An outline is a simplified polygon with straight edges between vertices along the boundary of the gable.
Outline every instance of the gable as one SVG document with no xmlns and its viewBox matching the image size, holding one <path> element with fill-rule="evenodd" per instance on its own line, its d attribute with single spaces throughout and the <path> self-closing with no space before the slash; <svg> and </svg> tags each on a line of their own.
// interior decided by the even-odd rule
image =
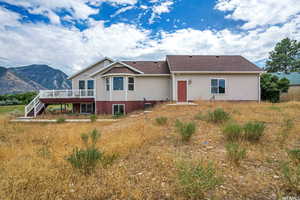
<svg viewBox="0 0 300 200">
<path fill-rule="evenodd" d="M 113 61 L 113 60 L 109 58 L 104 58 L 96 63 L 83 69 L 84 70 L 79 71 L 68 78 L 70 80 L 74 79 L 75 78 L 89 78 L 91 74 L 92 74 L 101 69 L 104 68 L 114 62 Z"/>
<path fill-rule="evenodd" d="M 120 67 L 114 67 L 103 73 L 104 75 L 107 74 L 118 74 L 122 73 L 131 74 L 138 74 L 137 72 L 132 70 L 132 69 L 127 68 L 129 67 L 122 66 L 118 66 Z"/>
</svg>

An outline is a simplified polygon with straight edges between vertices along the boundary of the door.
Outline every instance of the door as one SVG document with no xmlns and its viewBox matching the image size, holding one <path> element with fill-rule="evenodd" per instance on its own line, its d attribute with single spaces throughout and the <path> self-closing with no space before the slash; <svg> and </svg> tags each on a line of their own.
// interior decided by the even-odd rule
<svg viewBox="0 0 300 200">
<path fill-rule="evenodd" d="M 178 81 L 177 84 L 177 88 L 178 102 L 186 102 L 187 100 L 187 81 L 183 80 L 185 81 Z"/>
</svg>

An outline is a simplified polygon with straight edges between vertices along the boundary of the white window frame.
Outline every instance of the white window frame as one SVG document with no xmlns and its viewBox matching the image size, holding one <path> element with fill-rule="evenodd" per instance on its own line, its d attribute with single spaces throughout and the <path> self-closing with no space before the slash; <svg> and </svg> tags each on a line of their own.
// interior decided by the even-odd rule
<svg viewBox="0 0 300 200">
<path fill-rule="evenodd" d="M 124 82 L 125 78 L 124 76 L 113 76 L 112 79 L 112 87 L 113 85 L 112 90 L 115 91 L 124 91 L 125 89 L 125 83 L 124 85 L 125 80 Z M 122 78 L 123 80 L 123 89 L 121 90 L 115 90 L 114 87 L 114 78 Z"/>
<path fill-rule="evenodd" d="M 106 77 L 105 80 L 105 91 L 110 91 L 110 85 L 111 85 L 110 81 L 110 77 Z"/>
<path fill-rule="evenodd" d="M 84 103 L 80 103 L 80 113 L 83 114 L 90 114 L 93 113 L 93 103 Z M 88 105 L 89 104 L 92 106 L 92 111 L 90 113 L 88 112 L 82 112 L 82 105 L 84 104 Z"/>
<path fill-rule="evenodd" d="M 127 87 L 128 91 L 134 91 L 135 89 L 135 78 L 133 77 L 128 77 L 127 80 L 128 84 Z M 129 90 L 129 85 L 132 85 L 133 86 L 133 90 Z M 129 83 L 129 79 L 132 78 L 133 79 L 133 83 Z"/>
<path fill-rule="evenodd" d="M 88 88 L 88 83 L 89 81 L 93 81 L 93 89 L 95 89 L 95 80 L 93 79 L 90 79 L 86 80 L 86 89 L 88 90 L 92 90 Z"/>
<path fill-rule="evenodd" d="M 114 106 L 118 106 L 123 105 L 124 109 L 124 116 L 126 113 L 126 109 L 125 104 L 112 104 L 112 115 L 115 115 L 114 110 Z M 119 108 L 118 109 L 119 111 Z"/>
<path fill-rule="evenodd" d="M 87 84 L 86 81 L 87 80 L 78 80 L 78 89 L 84 90 L 88 87 L 86 87 L 87 85 L 85 84 Z M 83 81 L 84 83 L 84 89 L 81 89 L 80 86 L 80 82 Z"/>
<path fill-rule="evenodd" d="M 210 78 L 210 94 L 215 95 L 225 95 L 227 91 L 227 82 L 225 78 Z M 212 93 L 212 88 L 213 88 L 211 83 L 212 81 L 213 80 L 217 80 L 218 86 L 217 85 L 218 89 L 218 93 Z M 224 80 L 225 84 L 225 86 L 224 91 L 225 89 L 224 93 L 219 93 L 219 80 Z"/>
</svg>

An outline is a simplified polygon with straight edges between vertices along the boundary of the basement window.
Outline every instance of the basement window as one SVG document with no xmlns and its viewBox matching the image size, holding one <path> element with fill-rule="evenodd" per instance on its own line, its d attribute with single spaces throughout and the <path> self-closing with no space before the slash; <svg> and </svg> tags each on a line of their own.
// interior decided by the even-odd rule
<svg viewBox="0 0 300 200">
<path fill-rule="evenodd" d="M 115 115 L 124 115 L 125 113 L 125 105 L 123 104 L 113 104 L 112 109 L 113 109 L 112 112 L 113 110 L 112 114 Z"/>
<path fill-rule="evenodd" d="M 225 79 L 211 79 L 211 93 L 214 94 L 225 94 Z"/>
</svg>

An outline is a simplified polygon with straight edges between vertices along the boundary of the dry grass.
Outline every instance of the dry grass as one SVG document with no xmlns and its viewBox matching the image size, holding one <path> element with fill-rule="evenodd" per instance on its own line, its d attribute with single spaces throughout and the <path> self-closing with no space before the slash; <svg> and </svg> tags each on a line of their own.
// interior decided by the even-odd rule
<svg viewBox="0 0 300 200">
<path fill-rule="evenodd" d="M 178 189 L 177 170 L 177 162 L 188 161 L 212 161 L 217 170 L 218 175 L 222 176 L 224 181 L 223 185 L 214 191 L 208 192 L 207 196 L 216 199 L 265 199 L 276 198 L 277 194 L 286 192 L 280 176 L 280 162 L 287 159 L 286 149 L 298 147 L 300 140 L 299 130 L 300 103 L 292 102 L 273 105 L 268 103 L 239 103 L 219 102 L 215 103 L 205 102 L 198 102 L 200 106 L 185 106 L 175 107 L 163 105 L 154 108 L 154 112 L 134 118 L 127 117 L 116 123 L 101 123 L 27 124 L 9 123 L 6 117 L 0 117 L 0 199 L 83 199 L 87 200 L 114 199 L 186 199 Z M 200 112 L 205 113 L 218 107 L 220 107 L 231 114 L 232 120 L 242 124 L 249 121 L 262 121 L 266 123 L 266 131 L 259 144 L 242 143 L 243 147 L 247 148 L 247 157 L 241 162 L 239 167 L 233 165 L 226 159 L 225 140 L 221 132 L 222 125 L 214 124 L 201 120 L 195 120 L 194 116 Z M 73 148 L 81 145 L 80 134 L 88 132 L 96 128 L 102 133 L 98 147 L 108 153 L 116 153 L 120 155 L 113 165 L 105 169 L 98 167 L 93 175 L 86 177 L 75 170 L 65 161 L 65 157 L 71 153 Z M 174 125 L 176 119 L 186 122 L 195 121 L 197 129 L 189 144 L 182 143 Z M 284 143 L 278 139 L 283 122 L 288 119 L 292 119 L 295 125 L 290 131 Z M 155 123 L 155 119 L 162 116 L 169 118 L 166 126 L 159 126 Z"/>
</svg>

